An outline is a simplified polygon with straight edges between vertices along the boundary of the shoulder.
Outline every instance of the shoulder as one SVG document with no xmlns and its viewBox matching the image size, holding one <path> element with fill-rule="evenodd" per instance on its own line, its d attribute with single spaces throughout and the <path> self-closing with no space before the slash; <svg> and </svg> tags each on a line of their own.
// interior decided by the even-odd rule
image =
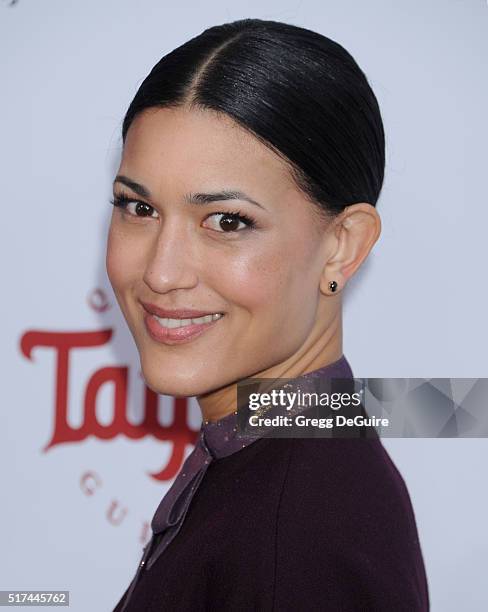
<svg viewBox="0 0 488 612">
<path fill-rule="evenodd" d="M 363 515 L 373 512 L 377 517 L 382 516 L 385 521 L 389 521 L 393 515 L 408 513 L 412 511 L 410 498 L 404 480 L 379 439 L 353 438 L 345 439 L 312 438 L 314 439 L 292 439 L 291 444 L 284 499 L 288 493 L 291 503 L 293 495 L 299 495 L 301 499 L 309 504 L 319 505 L 324 512 L 328 511 L 333 515 L 340 510 L 339 520 L 343 521 L 346 514 L 352 512 L 354 516 Z"/>
<path fill-rule="evenodd" d="M 283 488 L 278 518 L 281 531 L 298 542 L 314 542 L 318 547 L 318 552 L 335 551 L 340 554 L 363 558 L 379 566 L 388 563 L 413 567 L 421 560 L 420 548 L 414 512 L 405 482 L 379 439 L 323 439 L 293 439 L 289 463 Z"/>
<path fill-rule="evenodd" d="M 337 605 L 362 602 L 364 610 L 428 610 L 427 584 L 415 519 L 409 495 L 403 479 L 379 439 L 315 439 L 292 439 L 286 478 L 283 487 L 277 522 L 277 561 L 278 591 L 290 596 L 286 583 L 300 576 L 304 589 L 321 597 L 327 594 L 337 596 Z"/>
</svg>

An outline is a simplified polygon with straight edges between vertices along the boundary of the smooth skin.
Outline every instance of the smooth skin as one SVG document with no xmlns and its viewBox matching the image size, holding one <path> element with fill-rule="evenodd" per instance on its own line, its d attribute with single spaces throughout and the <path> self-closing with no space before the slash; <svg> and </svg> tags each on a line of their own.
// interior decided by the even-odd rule
<svg viewBox="0 0 488 612">
<path fill-rule="evenodd" d="M 381 220 L 374 206 L 364 202 L 350 205 L 337 217 L 328 220 L 318 216 L 316 207 L 297 186 L 288 163 L 226 115 L 185 105 L 177 108 L 150 108 L 135 118 L 128 131 L 114 189 L 114 195 L 122 194 L 134 200 L 124 208 L 114 207 L 109 232 L 106 264 L 109 278 L 140 355 L 142 373 L 148 386 L 156 392 L 176 397 L 196 396 L 204 421 L 215 421 L 236 410 L 236 382 L 248 377 L 297 377 L 338 360 L 342 355 L 342 293 L 346 283 L 365 260 L 381 232 Z M 141 301 L 169 309 L 186 308 L 226 314 L 201 336 L 183 344 L 166 345 L 153 340 L 145 328 Z M 203 204 L 188 201 L 195 194 L 237 190 L 253 201 L 230 199 Z M 241 213 L 252 219 L 256 226 L 251 229 L 243 221 L 231 223 L 224 213 Z M 128 181 L 146 188 L 145 198 L 127 185 Z M 339 286 L 334 294 L 328 286 L 333 279 Z"/>
</svg>

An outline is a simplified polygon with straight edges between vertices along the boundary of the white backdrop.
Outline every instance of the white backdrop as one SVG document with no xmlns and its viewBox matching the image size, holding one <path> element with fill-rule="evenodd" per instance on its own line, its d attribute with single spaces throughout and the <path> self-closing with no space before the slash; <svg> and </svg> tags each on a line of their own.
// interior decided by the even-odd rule
<svg viewBox="0 0 488 612">
<path fill-rule="evenodd" d="M 172 431 L 172 398 L 160 397 L 158 439 L 139 423 L 149 410 L 133 342 L 118 311 L 104 269 L 104 254 L 111 184 L 119 161 L 121 120 L 138 86 L 159 57 L 209 26 L 247 16 L 279 20 L 314 29 L 345 45 L 365 71 L 380 102 L 387 135 L 387 165 L 384 189 L 378 205 L 384 229 L 374 251 L 347 289 L 344 318 L 344 350 L 356 377 L 487 377 L 486 268 L 485 228 L 488 222 L 486 188 L 488 7 L 486 0 L 431 0 L 412 2 L 381 0 L 248 0 L 242 7 L 231 1 L 169 3 L 155 0 L 0 0 L 0 104 L 2 197 L 2 358 L 1 453 L 0 589 L 70 589 L 72 611 L 111 611 L 133 576 L 153 512 L 176 472 L 180 460 L 192 447 Z M 486 559 L 488 554 L 486 472 L 488 440 L 405 440 L 384 441 L 407 482 L 415 509 L 429 582 L 432 610 L 442 612 L 487 610 Z M 177 408 L 189 420 L 182 430 L 189 437 L 201 421 L 193 399 Z M 111 427 L 115 403 L 117 420 Z"/>
</svg>

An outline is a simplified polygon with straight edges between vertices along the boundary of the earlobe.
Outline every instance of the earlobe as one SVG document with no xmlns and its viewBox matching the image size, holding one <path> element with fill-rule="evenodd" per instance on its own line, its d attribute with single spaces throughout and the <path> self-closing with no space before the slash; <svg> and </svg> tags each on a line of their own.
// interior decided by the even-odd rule
<svg viewBox="0 0 488 612">
<path fill-rule="evenodd" d="M 332 295 L 340 293 L 344 289 L 345 285 L 345 280 L 339 272 L 335 271 L 334 274 L 334 279 L 330 281 L 330 270 L 327 276 L 323 275 L 320 284 L 320 291 L 325 295 Z"/>
</svg>

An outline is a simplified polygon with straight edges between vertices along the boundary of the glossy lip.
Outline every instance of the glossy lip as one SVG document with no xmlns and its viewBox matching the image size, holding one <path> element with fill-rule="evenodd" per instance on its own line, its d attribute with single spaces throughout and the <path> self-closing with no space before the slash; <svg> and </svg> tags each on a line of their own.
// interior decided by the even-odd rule
<svg viewBox="0 0 488 612">
<path fill-rule="evenodd" d="M 223 319 L 225 315 L 219 319 L 207 323 L 199 324 L 192 324 L 177 328 L 167 328 L 161 325 L 157 320 L 154 315 L 144 312 L 144 322 L 146 330 L 152 339 L 160 343 L 171 345 L 186 343 L 190 342 L 200 336 Z"/>
<path fill-rule="evenodd" d="M 204 311 L 188 309 L 181 309 L 169 310 L 158 307 L 152 304 L 140 301 L 141 305 L 147 313 L 155 315 L 161 318 L 187 319 L 191 318 L 195 318 L 212 314 L 220 313 L 220 311 Z"/>
</svg>

